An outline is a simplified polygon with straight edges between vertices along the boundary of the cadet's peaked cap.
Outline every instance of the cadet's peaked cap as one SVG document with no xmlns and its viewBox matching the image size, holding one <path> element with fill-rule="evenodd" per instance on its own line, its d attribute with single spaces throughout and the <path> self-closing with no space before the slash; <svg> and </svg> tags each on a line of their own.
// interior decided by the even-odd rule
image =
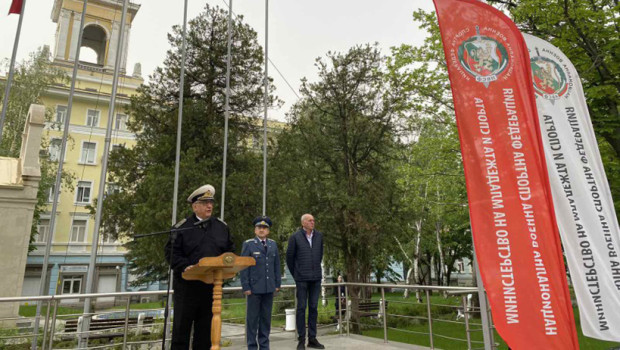
<svg viewBox="0 0 620 350">
<path fill-rule="evenodd" d="M 214 201 L 215 190 L 213 186 L 208 184 L 207 184 L 200 187 L 193 192 L 192 193 L 187 199 L 188 203 L 193 203 L 197 201 Z"/>
<path fill-rule="evenodd" d="M 272 226 L 272 222 L 270 218 L 267 216 L 260 216 L 256 218 L 253 221 L 254 226 L 264 226 L 269 228 Z"/>
</svg>

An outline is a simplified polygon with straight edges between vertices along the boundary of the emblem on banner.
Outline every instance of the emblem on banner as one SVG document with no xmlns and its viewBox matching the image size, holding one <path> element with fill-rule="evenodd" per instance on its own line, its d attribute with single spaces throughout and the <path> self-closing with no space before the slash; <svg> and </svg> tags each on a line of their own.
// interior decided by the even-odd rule
<svg viewBox="0 0 620 350">
<path fill-rule="evenodd" d="M 458 48 L 458 59 L 460 64 L 465 70 L 469 74 L 475 77 L 476 81 L 482 83 L 487 87 L 492 82 L 497 80 L 499 76 L 505 72 L 509 62 L 509 54 L 504 44 L 494 38 L 480 34 L 480 29 L 476 25 L 476 35 L 468 38 L 462 41 Z"/>
<path fill-rule="evenodd" d="M 552 58 L 541 56 L 538 48 L 536 48 L 537 56 L 531 57 L 531 65 L 533 84 L 536 94 L 552 102 L 553 102 L 568 94 L 571 86 L 568 74 L 558 62 Z"/>
</svg>

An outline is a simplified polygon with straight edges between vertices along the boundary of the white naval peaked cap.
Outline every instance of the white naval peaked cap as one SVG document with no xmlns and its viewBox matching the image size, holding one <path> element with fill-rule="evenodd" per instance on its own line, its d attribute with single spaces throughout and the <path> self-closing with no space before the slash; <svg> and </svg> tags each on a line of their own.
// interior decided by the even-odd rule
<svg viewBox="0 0 620 350">
<path fill-rule="evenodd" d="M 207 184 L 200 187 L 190 194 L 190 195 L 187 199 L 188 203 L 193 203 L 197 201 L 214 201 L 215 189 L 211 184 Z"/>
</svg>

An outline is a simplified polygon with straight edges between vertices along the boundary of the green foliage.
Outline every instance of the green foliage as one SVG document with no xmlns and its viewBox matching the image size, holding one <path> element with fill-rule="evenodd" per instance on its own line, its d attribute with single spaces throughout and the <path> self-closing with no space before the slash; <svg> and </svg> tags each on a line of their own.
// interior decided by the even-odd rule
<svg viewBox="0 0 620 350">
<path fill-rule="evenodd" d="M 402 129 L 403 105 L 397 86 L 388 82 L 384 59 L 375 45 L 355 46 L 345 53 L 328 53 L 325 59 L 317 58 L 318 82 L 310 82 L 304 79 L 301 90 L 302 98 L 289 113 L 289 129 L 279 135 L 277 142 L 278 148 L 271 162 L 270 179 L 275 222 L 289 226 L 287 236 L 298 225 L 301 215 L 310 212 L 317 218 L 317 228 L 325 234 L 325 259 L 328 266 L 343 269 L 348 281 L 367 281 L 370 274 L 391 258 L 391 242 L 384 239 L 400 229 L 394 217 L 398 189 L 395 185 L 395 174 L 390 162 L 392 155 L 399 146 L 399 133 Z"/>
<path fill-rule="evenodd" d="M 139 87 L 137 96 L 132 97 L 128 127 L 137 135 L 135 148 L 113 151 L 110 161 L 110 181 L 119 185 L 123 190 L 106 197 L 103 214 L 105 230 L 112 235 L 120 235 L 129 240 L 136 234 L 165 230 L 170 227 L 173 196 L 180 65 L 181 28 L 175 26 L 169 36 L 170 48 L 163 64 L 150 76 L 150 85 Z M 217 188 L 216 197 L 220 198 L 224 140 L 226 50 L 227 11 L 207 5 L 204 11 L 189 22 L 184 96 L 178 203 L 178 220 L 190 214 L 191 210 L 185 198 L 199 186 L 209 182 Z M 263 55 L 254 30 L 242 22 L 241 16 L 233 23 L 230 103 L 231 111 L 229 122 L 225 219 L 229 225 L 238 250 L 245 239 L 252 235 L 251 220 L 261 213 L 261 155 L 247 147 L 253 135 L 257 135 L 255 118 L 263 108 Z M 135 285 L 165 279 L 167 272 L 163 251 L 167 237 L 163 235 L 128 243 L 130 250 L 127 256 L 134 274 L 140 276 Z M 278 103 L 272 96 L 269 104 Z M 215 213 L 220 209 L 216 204 Z"/>
<path fill-rule="evenodd" d="M 464 257 L 471 257 L 471 237 L 468 231 L 469 223 L 465 182 L 450 88 L 437 20 L 434 13 L 417 10 L 412 17 L 428 34 L 421 46 L 402 45 L 393 49 L 388 61 L 390 80 L 402 82 L 402 90 L 407 99 L 407 105 L 412 114 L 409 123 L 412 133 L 410 140 L 399 152 L 402 162 L 397 164 L 398 178 L 397 183 L 403 192 L 400 207 L 404 218 L 402 234 L 397 236 L 407 257 L 412 260 L 417 256 L 420 264 L 427 266 L 423 270 L 428 271 L 432 268 L 430 258 L 435 257 L 440 264 L 443 260 L 444 266 L 438 271 L 447 285 L 455 262 Z M 417 283 L 425 283 L 421 275 Z"/>
</svg>

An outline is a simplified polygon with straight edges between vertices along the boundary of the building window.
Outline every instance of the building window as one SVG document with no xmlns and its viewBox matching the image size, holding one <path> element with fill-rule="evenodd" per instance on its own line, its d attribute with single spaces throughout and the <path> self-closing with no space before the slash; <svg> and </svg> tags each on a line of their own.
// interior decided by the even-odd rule
<svg viewBox="0 0 620 350">
<path fill-rule="evenodd" d="M 87 164 L 95 164 L 96 143 L 92 142 L 83 142 L 82 144 L 82 148 L 80 160 L 80 163 Z"/>
<path fill-rule="evenodd" d="M 51 203 L 53 203 L 54 199 L 54 192 L 55 184 L 52 184 L 49 190 L 48 198 L 48 202 Z M 60 197 L 59 195 L 59 199 L 60 201 Z"/>
<path fill-rule="evenodd" d="M 50 220 L 48 219 L 40 219 L 38 224 L 37 227 L 37 233 L 35 237 L 35 242 L 40 243 L 46 243 L 50 228 Z"/>
<path fill-rule="evenodd" d="M 71 231 L 70 242 L 75 243 L 85 243 L 86 239 L 86 231 L 87 221 L 83 219 L 74 219 L 72 224 Z"/>
<path fill-rule="evenodd" d="M 57 105 L 56 112 L 56 117 L 55 122 L 62 125 L 64 122 L 67 115 L 67 106 L 61 105 Z"/>
<path fill-rule="evenodd" d="M 49 149 L 49 157 L 51 161 L 58 161 L 60 158 L 60 153 L 62 144 L 62 140 L 57 138 L 55 138 L 50 140 Z"/>
<path fill-rule="evenodd" d="M 96 110 L 89 109 L 88 108 L 87 113 L 86 125 L 92 127 L 98 127 L 99 123 L 100 111 Z"/>
<path fill-rule="evenodd" d="M 64 278 L 63 276 L 63 281 L 62 294 L 79 294 L 81 289 L 82 276 L 65 276 Z"/>
<path fill-rule="evenodd" d="M 91 193 L 92 182 L 88 181 L 79 181 L 77 186 L 76 203 L 90 203 Z"/>
<path fill-rule="evenodd" d="M 125 148 L 125 144 L 114 144 L 116 145 L 112 145 L 112 152 L 117 152 L 122 149 Z"/>
<path fill-rule="evenodd" d="M 115 183 L 108 183 L 107 186 L 107 195 L 111 195 L 116 194 L 120 192 L 120 185 L 119 185 Z"/>
<path fill-rule="evenodd" d="M 117 130 L 126 131 L 127 129 L 127 124 L 126 126 L 127 120 L 127 115 L 123 114 L 117 114 L 116 116 L 115 125 L 115 129 Z"/>
<path fill-rule="evenodd" d="M 116 240 L 111 233 L 103 233 L 102 238 L 102 243 L 105 244 L 112 244 L 116 242 Z"/>
</svg>

